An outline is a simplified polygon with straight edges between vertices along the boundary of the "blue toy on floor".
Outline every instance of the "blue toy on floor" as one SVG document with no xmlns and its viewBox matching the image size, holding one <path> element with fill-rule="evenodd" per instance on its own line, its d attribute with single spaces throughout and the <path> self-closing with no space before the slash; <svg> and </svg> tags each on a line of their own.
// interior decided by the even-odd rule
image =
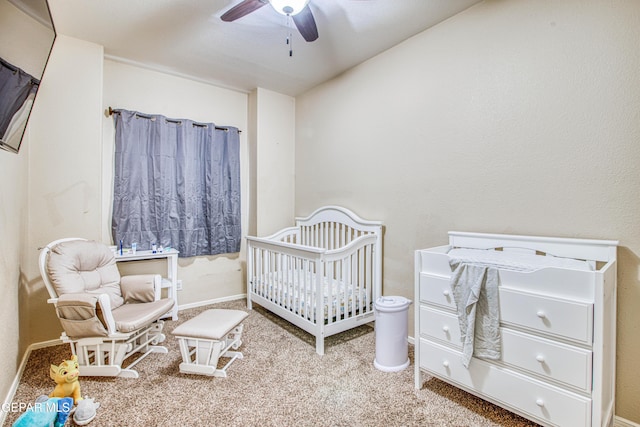
<svg viewBox="0 0 640 427">
<path fill-rule="evenodd" d="M 63 398 L 49 398 L 46 400 L 38 400 L 31 406 L 14 422 L 13 427 L 62 427 L 66 422 L 73 407 L 73 398 L 69 397 Z"/>
</svg>

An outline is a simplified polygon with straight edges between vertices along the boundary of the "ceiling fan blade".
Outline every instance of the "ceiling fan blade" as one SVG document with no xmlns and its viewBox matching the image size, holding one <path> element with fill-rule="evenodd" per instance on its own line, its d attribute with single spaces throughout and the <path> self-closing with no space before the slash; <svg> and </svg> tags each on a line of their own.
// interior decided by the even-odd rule
<svg viewBox="0 0 640 427">
<path fill-rule="evenodd" d="M 314 17 L 308 4 L 307 4 L 301 12 L 297 14 L 292 17 L 295 24 L 302 36 L 307 42 L 311 42 L 316 40 L 319 36 L 317 26 Z"/>
<path fill-rule="evenodd" d="M 230 9 L 221 16 L 221 19 L 226 22 L 234 21 L 264 6 L 269 1 L 265 0 L 243 0 L 238 4 Z"/>
</svg>

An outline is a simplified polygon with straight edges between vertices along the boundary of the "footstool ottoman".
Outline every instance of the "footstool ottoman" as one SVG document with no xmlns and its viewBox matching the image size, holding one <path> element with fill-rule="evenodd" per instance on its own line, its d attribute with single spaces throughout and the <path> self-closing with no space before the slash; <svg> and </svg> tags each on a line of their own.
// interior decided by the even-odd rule
<svg viewBox="0 0 640 427">
<path fill-rule="evenodd" d="M 243 359 L 242 352 L 230 351 L 230 349 L 236 350 L 242 344 L 241 337 L 243 326 L 241 322 L 249 315 L 245 312 L 240 310 L 222 309 L 210 309 L 183 323 L 174 329 L 172 333 L 178 340 L 183 361 L 179 366 L 180 372 L 190 374 L 198 374 L 219 377 L 227 377 L 226 370 L 236 359 Z M 232 359 L 221 369 L 216 368 L 220 357 Z"/>
</svg>

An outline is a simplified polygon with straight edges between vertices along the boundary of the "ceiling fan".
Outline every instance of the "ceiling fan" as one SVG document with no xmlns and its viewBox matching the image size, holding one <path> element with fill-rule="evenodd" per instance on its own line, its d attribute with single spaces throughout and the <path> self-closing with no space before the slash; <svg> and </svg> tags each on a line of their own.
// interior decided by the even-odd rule
<svg viewBox="0 0 640 427">
<path fill-rule="evenodd" d="M 257 10 L 267 4 L 270 4 L 280 14 L 291 17 L 303 38 L 308 42 L 313 42 L 319 37 L 317 26 L 314 17 L 308 4 L 310 0 L 243 0 L 239 3 L 230 9 L 221 16 L 221 19 L 226 22 L 232 22 Z"/>
</svg>

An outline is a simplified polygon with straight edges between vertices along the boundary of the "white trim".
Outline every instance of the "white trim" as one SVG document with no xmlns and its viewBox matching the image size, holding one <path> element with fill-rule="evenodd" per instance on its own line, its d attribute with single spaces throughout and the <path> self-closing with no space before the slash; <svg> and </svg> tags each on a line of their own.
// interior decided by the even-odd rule
<svg viewBox="0 0 640 427">
<path fill-rule="evenodd" d="M 52 339 L 54 340 L 50 340 L 32 344 L 28 347 L 27 351 L 31 352 L 31 351 L 43 348 L 45 348 L 57 345 L 63 344 L 63 341 L 60 339 Z"/>
<path fill-rule="evenodd" d="M 195 308 L 218 303 L 242 299 L 246 298 L 246 293 L 241 294 L 220 298 L 213 299 L 186 304 L 180 305 L 178 309 L 180 311 L 188 309 Z"/>
<path fill-rule="evenodd" d="M 635 423 L 618 416 L 614 416 L 614 427 L 640 427 L 640 424 Z"/>
<path fill-rule="evenodd" d="M 19 366 L 11 386 L 3 403 L 3 407 L 8 407 L 11 403 L 14 397 L 20 382 L 30 356 L 33 350 L 35 350 L 61 344 L 63 343 L 60 339 L 56 339 L 37 343 L 35 343 L 28 346 L 22 358 Z M 0 409 L 0 425 L 4 425 L 8 412 Z"/>
</svg>

